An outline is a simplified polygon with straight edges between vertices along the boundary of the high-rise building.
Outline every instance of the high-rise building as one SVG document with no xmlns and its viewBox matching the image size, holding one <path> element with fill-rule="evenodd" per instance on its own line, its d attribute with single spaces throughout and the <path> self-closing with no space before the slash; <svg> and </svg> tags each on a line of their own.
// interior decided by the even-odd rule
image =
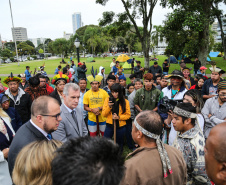
<svg viewBox="0 0 226 185">
<path fill-rule="evenodd" d="M 23 41 L 21 42 L 28 40 L 27 33 L 27 29 L 22 27 L 14 27 L 14 29 L 12 28 L 13 41 Z"/>
<path fill-rule="evenodd" d="M 73 30 L 73 34 L 75 34 L 77 29 L 80 29 L 78 28 L 82 27 L 81 14 L 80 12 L 74 12 L 76 13 L 72 14 L 72 20 Z"/>
<path fill-rule="evenodd" d="M 216 32 L 214 36 L 214 39 L 215 43 L 220 42 L 222 42 L 221 36 L 221 32 L 219 22 L 217 21 L 216 23 L 215 21 L 212 25 L 212 30 Z M 222 22 L 222 26 L 224 34 L 226 34 L 226 16 L 222 16 L 221 18 Z"/>
<path fill-rule="evenodd" d="M 68 33 L 64 32 L 64 38 L 67 40 L 71 39 L 70 38 L 73 34 L 72 33 Z"/>
</svg>

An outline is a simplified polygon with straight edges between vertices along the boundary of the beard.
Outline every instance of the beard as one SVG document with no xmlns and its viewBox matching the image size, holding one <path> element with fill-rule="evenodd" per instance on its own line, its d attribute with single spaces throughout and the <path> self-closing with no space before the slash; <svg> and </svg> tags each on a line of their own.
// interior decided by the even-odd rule
<svg viewBox="0 0 226 185">
<path fill-rule="evenodd" d="M 47 122 L 45 120 L 44 123 L 43 128 L 45 132 L 50 133 L 54 132 L 55 130 L 54 129 L 50 129 L 48 126 Z"/>
</svg>

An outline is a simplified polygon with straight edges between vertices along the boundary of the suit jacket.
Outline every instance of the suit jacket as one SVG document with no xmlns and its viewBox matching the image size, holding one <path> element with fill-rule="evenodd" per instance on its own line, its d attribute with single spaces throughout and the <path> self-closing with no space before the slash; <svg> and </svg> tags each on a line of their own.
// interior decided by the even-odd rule
<svg viewBox="0 0 226 185">
<path fill-rule="evenodd" d="M 70 139 L 75 138 L 82 137 L 88 135 L 88 131 L 83 118 L 83 112 L 80 108 L 76 107 L 75 109 L 77 121 L 78 122 L 78 128 L 76 124 L 77 123 L 75 123 L 71 113 L 68 110 L 63 103 L 61 106 L 61 114 L 62 120 L 59 125 L 58 129 L 54 132 L 52 134 L 54 138 L 55 139 L 60 141 L 65 142 Z"/>
<path fill-rule="evenodd" d="M 43 140 L 47 140 L 47 138 L 38 130 L 32 125 L 30 121 L 29 121 L 22 126 L 20 128 L 15 135 L 13 140 L 11 144 L 8 156 L 8 160 L 9 170 L 10 174 L 12 174 L 16 158 L 21 149 L 25 146 L 34 141 Z"/>
</svg>

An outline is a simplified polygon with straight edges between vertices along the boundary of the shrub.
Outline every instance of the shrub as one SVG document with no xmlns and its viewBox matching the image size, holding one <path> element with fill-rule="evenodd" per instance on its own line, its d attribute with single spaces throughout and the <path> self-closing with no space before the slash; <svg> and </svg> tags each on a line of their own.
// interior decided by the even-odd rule
<svg viewBox="0 0 226 185">
<path fill-rule="evenodd" d="M 13 63 L 14 62 L 14 58 L 12 57 L 10 57 L 10 59 Z"/>
<path fill-rule="evenodd" d="M 7 60 L 7 57 L 2 57 L 2 60 L 5 61 Z"/>
<path fill-rule="evenodd" d="M 30 57 L 27 57 L 27 60 L 30 60 Z"/>
</svg>

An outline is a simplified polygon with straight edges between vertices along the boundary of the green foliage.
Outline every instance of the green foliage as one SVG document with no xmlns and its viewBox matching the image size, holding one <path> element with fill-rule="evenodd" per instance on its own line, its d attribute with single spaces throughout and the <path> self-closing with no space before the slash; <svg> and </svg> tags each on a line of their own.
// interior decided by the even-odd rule
<svg viewBox="0 0 226 185">
<path fill-rule="evenodd" d="M 33 47 L 29 45 L 25 42 L 22 42 L 17 45 L 18 53 L 20 56 L 25 55 L 33 54 L 35 50 L 34 47 Z"/>
<path fill-rule="evenodd" d="M 27 39 L 26 43 L 34 48 L 35 48 L 34 44 L 30 41 L 28 40 Z"/>
<path fill-rule="evenodd" d="M 11 56 L 10 59 L 13 63 L 14 59 L 13 56 L 12 58 Z"/>
<path fill-rule="evenodd" d="M 221 42 L 219 43 L 215 43 L 213 47 L 213 51 L 218 52 L 216 51 L 220 52 L 223 52 L 224 50 L 222 43 Z"/>
<path fill-rule="evenodd" d="M 30 61 L 30 57 L 26 57 L 28 58 L 26 59 Z"/>
<path fill-rule="evenodd" d="M 39 49 L 38 53 L 39 51 L 39 55 L 40 54 L 44 53 L 43 49 Z"/>
<path fill-rule="evenodd" d="M 2 50 L 1 51 L 1 56 L 4 57 L 8 58 L 12 56 L 12 52 L 8 49 L 7 48 Z"/>
<path fill-rule="evenodd" d="M 37 56 L 35 55 L 31 55 L 32 59 L 33 57 L 35 61 L 37 58 Z"/>
<path fill-rule="evenodd" d="M 7 57 L 2 57 L 2 60 L 5 61 L 7 60 Z"/>
<path fill-rule="evenodd" d="M 153 10 L 158 0 L 150 0 L 146 1 L 140 0 L 121 0 L 122 3 L 126 11 L 116 14 L 113 12 L 104 12 L 101 20 L 99 20 L 99 25 L 101 26 L 105 26 L 109 25 L 113 23 L 117 26 L 117 30 L 114 29 L 116 28 L 110 28 L 115 31 L 119 30 L 121 32 L 122 36 L 126 35 L 126 31 L 131 30 L 129 29 L 134 28 L 136 34 L 142 44 L 142 48 L 144 53 L 145 59 L 145 68 L 148 68 L 149 64 L 149 57 L 150 39 L 152 27 L 152 18 Z M 96 3 L 104 6 L 109 0 L 96 0 Z M 139 29 L 138 25 L 137 24 L 137 19 L 142 19 L 143 27 L 143 29 Z"/>
</svg>

